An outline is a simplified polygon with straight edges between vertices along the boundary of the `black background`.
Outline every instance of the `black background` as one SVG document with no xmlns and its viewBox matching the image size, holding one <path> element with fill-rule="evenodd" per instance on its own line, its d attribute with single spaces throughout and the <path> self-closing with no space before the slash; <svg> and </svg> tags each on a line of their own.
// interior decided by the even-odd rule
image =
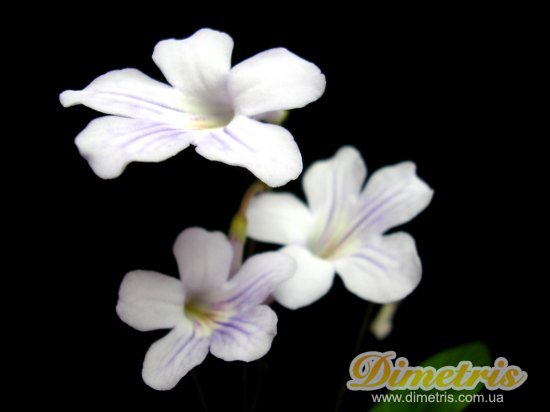
<svg viewBox="0 0 550 412">
<path fill-rule="evenodd" d="M 526 46 L 532 36 L 523 16 L 511 10 L 472 11 L 468 10 L 313 10 L 303 16 L 279 3 L 263 9 L 223 9 L 205 3 L 198 12 L 185 5 L 134 5 L 126 10 L 86 5 L 54 11 L 55 18 L 42 20 L 35 51 L 47 75 L 36 79 L 46 86 L 44 112 L 47 118 L 47 132 L 35 137 L 41 143 L 36 153 L 48 166 L 36 171 L 32 205 L 48 229 L 39 246 L 48 255 L 51 274 L 33 276 L 41 297 L 38 318 L 44 355 L 35 385 L 45 389 L 44 403 L 61 406 L 114 406 L 198 411 L 202 409 L 191 374 L 170 392 L 156 392 L 141 382 L 141 364 L 147 348 L 165 332 L 138 333 L 120 321 L 114 312 L 120 281 L 127 271 L 140 268 L 178 275 L 170 247 L 180 231 L 191 226 L 226 231 L 244 190 L 255 179 L 247 170 L 207 161 L 189 148 L 161 164 L 134 163 L 118 178 L 107 182 L 95 176 L 73 144 L 74 137 L 98 114 L 84 107 L 63 109 L 58 102 L 59 91 L 84 88 L 91 80 L 110 70 L 132 66 L 155 78 L 163 79 L 150 57 L 155 43 L 168 37 L 185 38 L 204 26 L 226 31 L 235 39 L 234 63 L 272 47 L 282 46 L 317 64 L 327 76 L 327 91 L 319 101 L 291 113 L 286 125 L 298 142 L 306 167 L 317 159 L 329 157 L 343 144 L 354 144 L 364 155 L 369 171 L 404 160 L 416 161 L 419 175 L 436 190 L 430 208 L 403 228 L 415 237 L 424 268 L 422 283 L 399 309 L 393 334 L 383 343 L 368 334 L 360 350 L 394 350 L 415 364 L 434 353 L 454 345 L 479 340 L 488 344 L 493 357 L 504 356 L 530 373 L 530 325 L 531 277 L 535 275 L 526 214 L 524 177 L 520 177 L 531 142 L 524 129 L 528 119 L 523 94 L 530 52 Z M 247 400 L 252 403 L 260 369 L 264 377 L 257 410 L 332 410 L 338 390 L 347 371 L 366 303 L 348 292 L 337 277 L 331 293 L 313 305 L 294 312 L 275 305 L 279 318 L 279 333 L 269 354 L 262 361 L 248 365 Z M 243 410 L 243 364 L 226 363 L 211 356 L 195 369 L 210 410 Z M 523 387 L 505 395 L 505 405 L 472 405 L 471 410 L 516 410 L 530 401 L 531 377 Z M 371 406 L 369 393 L 347 393 L 342 411 L 365 411 Z M 283 188 L 303 196 L 299 180 Z"/>
</svg>

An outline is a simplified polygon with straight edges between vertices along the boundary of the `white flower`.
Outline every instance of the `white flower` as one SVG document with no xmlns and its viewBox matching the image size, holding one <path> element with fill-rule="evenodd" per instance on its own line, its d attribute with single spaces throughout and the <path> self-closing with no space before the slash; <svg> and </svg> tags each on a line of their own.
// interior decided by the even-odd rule
<svg viewBox="0 0 550 412">
<path fill-rule="evenodd" d="M 145 382 L 154 389 L 165 390 L 172 389 L 186 373 L 204 360 L 209 351 L 215 356 L 227 361 L 237 360 L 248 361 L 256 360 L 267 353 L 276 334 L 277 317 L 271 308 L 262 304 L 279 283 L 291 277 L 295 270 L 295 262 L 288 256 L 275 252 L 259 254 L 248 259 L 236 274 L 228 279 L 233 253 L 230 243 L 222 232 L 208 232 L 200 228 L 191 228 L 182 232 L 175 243 L 173 250 L 177 260 L 181 280 L 155 272 L 138 270 L 128 273 L 121 284 L 117 309 L 118 316 L 129 325 L 141 331 L 172 328 L 171 332 L 151 346 L 145 357 L 142 374 Z"/>
<path fill-rule="evenodd" d="M 127 69 L 112 71 L 98 78 L 81 91 L 64 91 L 59 99 L 65 107 L 80 104 L 110 115 L 93 120 L 77 137 L 76 144 L 96 174 L 104 179 L 118 177 L 131 161 L 158 162 L 173 156 L 191 144 L 195 145 L 197 152 L 208 159 L 245 167 L 270 186 L 280 186 L 298 177 L 302 170 L 302 162 L 299 150 L 291 134 L 280 126 L 259 122 L 277 117 L 273 112 L 302 107 L 318 99 L 325 90 L 325 78 L 317 66 L 304 60 L 283 48 L 269 49 L 231 68 L 232 40 L 227 34 L 204 28 L 187 39 L 161 41 L 155 47 L 153 59 L 172 87 L 152 79 L 136 69 Z"/>
<path fill-rule="evenodd" d="M 253 199 L 248 210 L 249 236 L 258 240 L 285 245 L 282 251 L 296 259 L 298 266 L 296 275 L 280 286 L 273 295 L 277 301 L 288 308 L 299 308 L 310 304 L 326 294 L 332 285 L 335 272 L 339 274 L 348 290 L 362 298 L 377 303 L 393 302 L 401 299 L 412 291 L 421 279 L 421 265 L 413 238 L 406 233 L 400 232 L 384 235 L 386 231 L 410 220 L 430 204 L 433 192 L 425 183 L 416 176 L 414 163 L 406 162 L 383 168 L 373 174 L 365 188 L 361 189 L 366 176 L 366 166 L 358 151 L 351 147 L 342 147 L 332 159 L 315 162 L 304 175 L 303 184 L 309 208 L 290 193 L 273 193 L 263 194 Z"/>
</svg>

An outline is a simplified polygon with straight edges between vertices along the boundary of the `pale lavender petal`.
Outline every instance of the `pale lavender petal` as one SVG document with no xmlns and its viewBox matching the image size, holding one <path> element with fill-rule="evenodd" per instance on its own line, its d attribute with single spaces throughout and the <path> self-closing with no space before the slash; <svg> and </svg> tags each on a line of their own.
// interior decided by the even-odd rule
<svg viewBox="0 0 550 412">
<path fill-rule="evenodd" d="M 252 199 L 248 207 L 246 216 L 248 220 L 247 233 L 249 237 L 260 241 L 278 244 L 299 244 L 303 245 L 307 242 L 313 222 L 313 217 L 311 213 L 304 203 L 291 193 L 262 193 Z"/>
<path fill-rule="evenodd" d="M 310 247 L 316 253 L 323 256 L 330 256 L 337 248 L 338 240 L 343 236 L 350 222 L 355 216 L 359 195 L 366 176 L 366 166 L 359 152 L 354 147 L 344 146 L 330 159 L 315 162 L 306 172 L 303 179 L 303 186 L 309 206 L 315 218 L 315 222 L 309 235 Z"/>
<path fill-rule="evenodd" d="M 416 216 L 429 205 L 433 196 L 433 190 L 422 180 L 416 174 L 416 165 L 411 162 L 405 162 L 392 166 L 384 167 L 372 175 L 360 197 L 360 204 L 355 220 L 350 226 L 350 233 L 361 231 L 381 234 L 391 228 L 407 222 Z"/>
<path fill-rule="evenodd" d="M 278 252 L 268 252 L 255 255 L 248 259 L 234 277 L 233 276 L 221 291 L 215 303 L 217 307 L 224 308 L 230 307 L 233 310 L 241 312 L 266 301 L 266 300 L 281 283 L 289 279 L 294 275 L 296 268 L 296 264 L 293 258 Z"/>
<path fill-rule="evenodd" d="M 285 129 L 276 125 L 266 124 L 241 116 L 237 116 L 225 127 L 201 133 L 197 138 L 195 143 L 197 147 L 196 151 L 207 159 L 226 163 L 226 164 L 245 167 L 261 180 L 272 187 L 280 186 L 298 177 L 302 170 L 302 159 L 298 148 L 291 134 Z"/>
<path fill-rule="evenodd" d="M 142 375 L 143 379 L 147 385 L 157 390 L 169 390 L 176 386 L 180 379 L 186 375 L 192 368 L 203 362 L 208 353 L 210 342 L 210 336 L 197 336 L 190 321 L 181 322 L 181 323 L 167 335 L 156 342 L 151 346 L 146 355 L 143 366 Z"/>
<path fill-rule="evenodd" d="M 271 347 L 272 341 L 277 332 L 277 317 L 274 310 L 264 305 L 254 307 L 243 313 L 241 313 L 225 322 L 219 324 L 220 328 L 213 333 L 210 350 L 213 355 L 226 361 L 230 361 L 239 360 L 249 362 L 260 358 L 266 354 Z"/>
<path fill-rule="evenodd" d="M 224 109 L 231 105 L 227 87 L 227 79 L 231 65 L 231 57 L 233 46 L 233 42 L 230 36 L 224 33 L 209 29 L 201 29 L 188 38 L 179 40 L 173 39 L 163 40 L 156 45 L 153 55 L 153 59 L 168 81 L 182 92 L 188 98 L 195 101 L 197 105 L 208 106 L 211 110 Z"/>
<path fill-rule="evenodd" d="M 192 295 L 209 293 L 219 287 L 226 281 L 228 277 L 233 256 L 232 246 L 226 236 L 221 232 L 211 232 L 197 227 L 185 229 L 178 237 L 173 248 L 173 252 L 177 260 L 180 276 L 185 287 L 186 292 Z"/>
<path fill-rule="evenodd" d="M 81 104 L 103 113 L 138 119 L 143 119 L 163 123 L 168 123 L 179 126 L 188 126 L 190 119 L 190 115 L 185 113 L 184 96 L 177 90 L 165 84 L 152 79 L 136 69 L 124 69 L 109 72 L 97 78 L 84 89 L 79 91 L 65 91 L 60 96 L 60 101 L 65 107 Z"/>
<path fill-rule="evenodd" d="M 87 159 L 94 172 L 100 177 L 106 179 L 114 178 L 120 175 L 128 164 L 133 161 L 148 162 L 160 162 L 175 155 L 182 150 L 189 146 L 193 139 L 193 135 L 164 124 L 143 120 L 139 120 L 113 116 L 105 116 L 93 120 L 77 137 L 75 142 L 82 156 Z"/>
<path fill-rule="evenodd" d="M 326 83 L 325 77 L 317 66 L 303 59 L 283 48 L 277 48 L 262 52 L 238 64 L 231 70 L 228 81 L 228 88 L 234 100 L 234 105 L 236 113 L 248 116 L 260 115 L 267 112 L 300 108 L 318 99 L 324 92 Z"/>
<path fill-rule="evenodd" d="M 314 213 L 320 212 L 327 215 L 327 220 L 329 220 L 341 209 L 345 207 L 347 203 L 351 203 L 355 202 L 359 195 L 366 176 L 366 166 L 359 152 L 354 147 L 348 146 L 343 146 L 332 158 L 318 161 L 311 165 L 305 173 L 303 179 L 303 187 L 306 197 L 309 206 Z"/>
<path fill-rule="evenodd" d="M 335 270 L 331 262 L 322 259 L 314 255 L 304 247 L 296 246 L 288 246 L 280 250 L 294 259 L 297 264 L 297 269 L 295 274 L 288 280 L 282 283 L 275 291 L 273 295 L 280 304 L 290 309 L 297 309 L 309 305 L 324 296 L 330 289 L 333 283 Z"/>
<path fill-rule="evenodd" d="M 116 308 L 117 313 L 124 322 L 136 329 L 143 331 L 171 328 L 182 321 L 185 296 L 182 285 L 180 280 L 156 272 L 139 270 L 130 272 L 125 276 L 120 287 L 118 300 Z"/>
<path fill-rule="evenodd" d="M 414 240 L 408 233 L 400 232 L 385 236 L 374 235 L 364 239 L 364 243 L 360 249 L 350 256 L 339 259 L 333 262 L 338 273 L 349 291 L 366 300 L 377 303 L 385 303 L 394 302 L 402 299 L 413 291 L 420 281 L 422 272 L 421 262 L 418 256 Z"/>
</svg>

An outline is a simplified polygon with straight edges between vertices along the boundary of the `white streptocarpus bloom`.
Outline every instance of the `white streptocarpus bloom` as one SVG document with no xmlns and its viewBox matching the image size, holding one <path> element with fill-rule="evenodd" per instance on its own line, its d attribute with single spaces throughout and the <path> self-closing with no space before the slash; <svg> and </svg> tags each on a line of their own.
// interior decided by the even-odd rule
<svg viewBox="0 0 550 412">
<path fill-rule="evenodd" d="M 325 78 L 318 67 L 283 48 L 271 49 L 258 54 L 231 68 L 233 41 L 227 34 L 204 28 L 187 39 L 161 41 L 155 47 L 153 58 L 170 85 L 156 81 L 135 69 L 126 69 L 108 72 L 80 91 L 64 91 L 59 99 L 65 107 L 80 104 L 110 115 L 93 120 L 76 138 L 76 144 L 96 174 L 103 178 L 114 178 L 121 174 L 128 163 L 133 161 L 158 162 L 173 156 L 191 144 L 196 146 L 196 151 L 207 159 L 244 167 L 270 186 L 280 186 L 298 177 L 302 170 L 301 154 L 292 136 L 284 127 L 260 122 L 274 119 L 274 112 L 302 107 L 318 99 L 325 90 Z"/>
<path fill-rule="evenodd" d="M 275 291 L 274 296 L 279 303 L 293 309 L 309 305 L 327 293 L 332 284 L 335 272 L 339 274 L 348 290 L 362 298 L 377 303 L 393 302 L 401 299 L 412 291 L 421 279 L 421 265 L 413 238 L 406 233 L 400 232 L 384 235 L 386 231 L 410 220 L 424 209 L 430 202 L 434 192 L 416 175 L 414 162 L 406 162 L 383 168 L 374 173 L 363 189 L 366 176 L 366 166 L 358 151 L 352 147 L 342 147 L 332 159 L 315 162 L 306 172 L 303 179 L 303 186 L 309 207 L 290 193 L 269 193 L 260 195 L 251 201 L 247 216 L 249 220 L 248 233 L 250 237 L 262 241 L 286 245 L 281 251 L 295 258 L 298 266 L 296 274 Z"/>
<path fill-rule="evenodd" d="M 239 360 L 248 362 L 258 359 L 267 353 L 276 334 L 277 317 L 274 311 L 263 303 L 277 285 L 291 277 L 295 270 L 295 263 L 292 258 L 277 252 L 259 254 L 249 258 L 233 276 L 229 277 L 233 253 L 230 241 L 220 232 L 211 232 L 198 228 L 191 228 L 182 232 L 175 243 L 173 251 L 177 260 L 180 276 L 180 280 L 155 272 L 138 270 L 127 274 L 120 287 L 117 313 L 124 322 L 140 331 L 172 328 L 171 332 L 151 346 L 145 357 L 142 374 L 144 381 L 155 390 L 167 390 L 173 388 L 184 375 L 204 360 L 209 351 L 215 356 L 227 361 Z"/>
</svg>

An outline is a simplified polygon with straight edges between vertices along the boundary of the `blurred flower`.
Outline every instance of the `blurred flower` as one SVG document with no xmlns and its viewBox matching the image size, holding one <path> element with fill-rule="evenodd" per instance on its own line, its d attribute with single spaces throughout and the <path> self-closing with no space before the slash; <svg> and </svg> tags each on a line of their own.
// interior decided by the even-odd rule
<svg viewBox="0 0 550 412">
<path fill-rule="evenodd" d="M 215 356 L 227 361 L 237 360 L 252 361 L 264 356 L 269 350 L 276 331 L 277 317 L 271 308 L 262 304 L 279 283 L 290 278 L 295 270 L 295 262 L 288 256 L 275 252 L 259 254 L 248 259 L 235 275 L 228 279 L 233 255 L 231 244 L 221 232 L 209 232 L 200 228 L 191 228 L 182 232 L 176 241 L 173 249 L 180 273 L 180 280 L 155 272 L 139 270 L 127 273 L 120 287 L 117 311 L 120 318 L 129 325 L 140 331 L 172 328 L 171 332 L 151 346 L 145 357 L 142 374 L 145 382 L 154 389 L 165 390 L 172 389 L 186 373 L 204 360 L 209 351 Z"/>
<path fill-rule="evenodd" d="M 430 204 L 433 193 L 430 187 L 417 177 L 415 163 L 407 162 L 382 168 L 371 176 L 366 186 L 362 189 L 366 176 L 366 166 L 358 151 L 350 146 L 340 149 L 333 158 L 314 163 L 304 175 L 303 185 L 309 207 L 290 193 L 267 193 L 254 198 L 248 209 L 249 236 L 260 241 L 286 245 L 281 251 L 296 259 L 298 266 L 296 275 L 275 290 L 274 297 L 280 304 L 293 309 L 309 305 L 327 293 L 332 284 L 335 272 L 339 274 L 348 290 L 366 300 L 378 303 L 392 302 L 401 299 L 412 291 L 421 279 L 421 265 L 413 238 L 406 233 L 400 232 L 384 235 L 386 231 L 410 220 Z"/>
<path fill-rule="evenodd" d="M 317 66 L 304 60 L 283 48 L 269 49 L 231 68 L 232 40 L 227 34 L 204 28 L 187 39 L 161 41 L 155 47 L 153 59 L 172 87 L 152 79 L 136 69 L 127 69 L 112 71 L 98 78 L 81 91 L 64 91 L 59 99 L 65 107 L 80 104 L 110 115 L 93 120 L 76 138 L 76 144 L 96 174 L 104 179 L 118 177 L 131 161 L 158 162 L 173 156 L 191 144 L 195 145 L 197 152 L 208 159 L 244 167 L 270 186 L 280 186 L 298 177 L 302 170 L 302 162 L 299 150 L 291 134 L 280 126 L 262 123 L 261 120 L 281 120 L 284 116 L 284 110 L 302 107 L 318 99 L 324 92 L 325 78 Z"/>
<path fill-rule="evenodd" d="M 391 302 L 383 305 L 380 309 L 372 323 L 370 329 L 373 334 L 376 338 L 380 340 L 384 340 L 391 333 L 393 329 L 393 320 L 400 302 Z"/>
</svg>

